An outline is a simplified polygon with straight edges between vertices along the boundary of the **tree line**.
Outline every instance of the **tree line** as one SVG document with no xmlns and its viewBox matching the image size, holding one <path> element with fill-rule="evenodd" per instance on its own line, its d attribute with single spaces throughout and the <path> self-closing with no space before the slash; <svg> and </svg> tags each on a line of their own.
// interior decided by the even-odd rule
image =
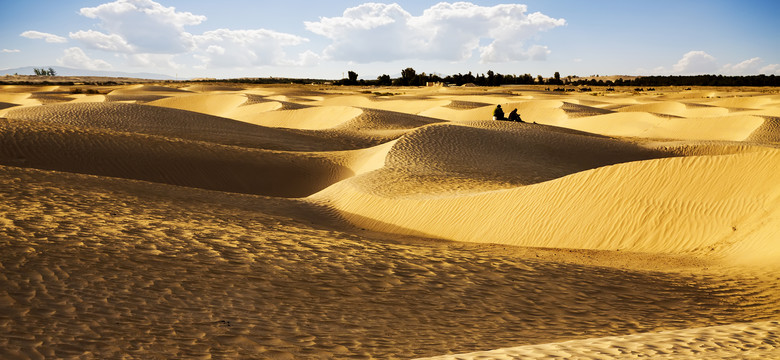
<svg viewBox="0 0 780 360">
<path fill-rule="evenodd" d="M 348 77 L 334 83 L 338 85 L 417 86 L 424 86 L 428 83 L 445 83 L 450 85 L 461 86 L 467 84 L 473 84 L 477 86 L 532 85 L 614 86 L 780 86 L 780 77 L 773 75 L 729 76 L 719 75 L 667 76 L 646 76 L 629 79 L 606 80 L 600 79 L 583 79 L 576 76 L 568 76 L 563 79 L 558 71 L 552 77 L 546 78 L 541 75 L 535 77 L 530 74 L 515 75 L 511 74 L 506 75 L 489 71 L 485 74 L 474 75 L 470 72 L 466 74 L 460 73 L 443 77 L 437 74 L 418 73 L 411 67 L 402 70 L 400 78 L 393 78 L 385 74 L 380 76 L 375 80 L 358 79 L 358 74 L 353 71 L 348 71 Z"/>
<path fill-rule="evenodd" d="M 42 68 L 33 68 L 35 75 L 40 76 L 56 76 L 56 72 L 53 68 L 49 67 L 48 69 Z"/>
<path fill-rule="evenodd" d="M 571 83 L 575 85 L 614 86 L 780 86 L 780 77 L 773 75 L 765 75 L 738 76 L 710 75 L 676 76 L 650 76 L 638 77 L 632 80 L 617 79 L 615 82 L 591 79 L 587 80 L 578 80 Z"/>
<path fill-rule="evenodd" d="M 533 84 L 542 78 L 540 74 L 537 79 L 529 74 L 519 75 L 506 75 L 495 73 L 491 70 L 484 74 L 473 75 L 473 73 L 448 75 L 443 77 L 437 74 L 427 74 L 424 72 L 418 74 L 415 69 L 410 67 L 402 70 L 400 78 L 392 78 L 386 74 L 381 75 L 375 80 L 357 80 L 358 74 L 353 71 L 348 71 L 348 77 L 334 83 L 338 85 L 364 85 L 393 86 L 424 86 L 429 83 L 445 83 L 459 86 L 467 84 L 473 84 L 479 86 L 499 86 L 509 84 Z"/>
</svg>

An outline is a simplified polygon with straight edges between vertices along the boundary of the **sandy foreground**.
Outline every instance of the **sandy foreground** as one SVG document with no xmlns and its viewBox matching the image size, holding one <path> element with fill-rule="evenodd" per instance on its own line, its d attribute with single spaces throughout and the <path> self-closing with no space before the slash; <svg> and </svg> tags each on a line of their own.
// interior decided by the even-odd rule
<svg viewBox="0 0 780 360">
<path fill-rule="evenodd" d="M 780 91 L 760 88 L 659 88 L 648 93 L 629 90 L 555 93 L 532 87 L 476 88 L 362 88 L 311 86 L 245 86 L 179 84 L 164 85 L 80 86 L 0 86 L 0 359 L 79 358 L 439 359 L 612 358 L 694 359 L 709 358 L 780 358 L 780 136 Z M 498 103 L 508 112 L 516 107 L 526 124 L 487 120 Z"/>
</svg>

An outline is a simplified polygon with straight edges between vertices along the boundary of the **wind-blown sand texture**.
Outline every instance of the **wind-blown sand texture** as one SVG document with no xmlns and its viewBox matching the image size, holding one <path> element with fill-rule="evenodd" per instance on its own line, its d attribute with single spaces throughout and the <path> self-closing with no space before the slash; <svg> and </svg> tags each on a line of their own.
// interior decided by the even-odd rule
<svg viewBox="0 0 780 360">
<path fill-rule="evenodd" d="M 780 95 L 776 89 L 697 88 L 692 90 L 662 88 L 647 94 L 629 90 L 555 93 L 534 87 L 478 88 L 365 88 L 281 85 L 260 87 L 172 83 L 106 86 L 4 86 L 0 88 L 0 358 L 123 358 L 401 359 L 650 358 L 780 358 L 780 271 Z M 508 112 L 516 107 L 526 124 L 487 120 L 498 103 Z"/>
</svg>

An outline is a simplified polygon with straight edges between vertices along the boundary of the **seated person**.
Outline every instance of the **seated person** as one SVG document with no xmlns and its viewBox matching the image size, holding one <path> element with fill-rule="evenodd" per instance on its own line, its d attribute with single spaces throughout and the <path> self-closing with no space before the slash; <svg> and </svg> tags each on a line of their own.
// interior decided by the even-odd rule
<svg viewBox="0 0 780 360">
<path fill-rule="evenodd" d="M 493 120 L 505 120 L 504 115 L 504 113 L 501 107 L 501 105 L 497 105 L 497 106 L 493 113 Z"/>
<path fill-rule="evenodd" d="M 511 121 L 519 122 L 523 122 L 520 117 L 518 113 L 516 107 L 515 109 L 511 111 L 508 117 L 508 120 Z"/>
</svg>

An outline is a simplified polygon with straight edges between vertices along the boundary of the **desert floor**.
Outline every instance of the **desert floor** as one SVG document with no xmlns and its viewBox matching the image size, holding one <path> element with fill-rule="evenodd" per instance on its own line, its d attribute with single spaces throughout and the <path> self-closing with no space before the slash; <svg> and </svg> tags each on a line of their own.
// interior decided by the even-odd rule
<svg viewBox="0 0 780 360">
<path fill-rule="evenodd" d="M 113 86 L 0 86 L 0 358 L 131 358 L 406 359 L 643 358 L 664 359 L 733 358 L 780 358 L 780 146 L 780 90 L 737 88 L 657 88 L 651 91 L 550 92 L 538 87 L 353 88 L 317 86 L 245 86 L 172 83 Z M 489 120 L 497 103 L 508 112 L 516 107 L 525 123 Z"/>
</svg>

